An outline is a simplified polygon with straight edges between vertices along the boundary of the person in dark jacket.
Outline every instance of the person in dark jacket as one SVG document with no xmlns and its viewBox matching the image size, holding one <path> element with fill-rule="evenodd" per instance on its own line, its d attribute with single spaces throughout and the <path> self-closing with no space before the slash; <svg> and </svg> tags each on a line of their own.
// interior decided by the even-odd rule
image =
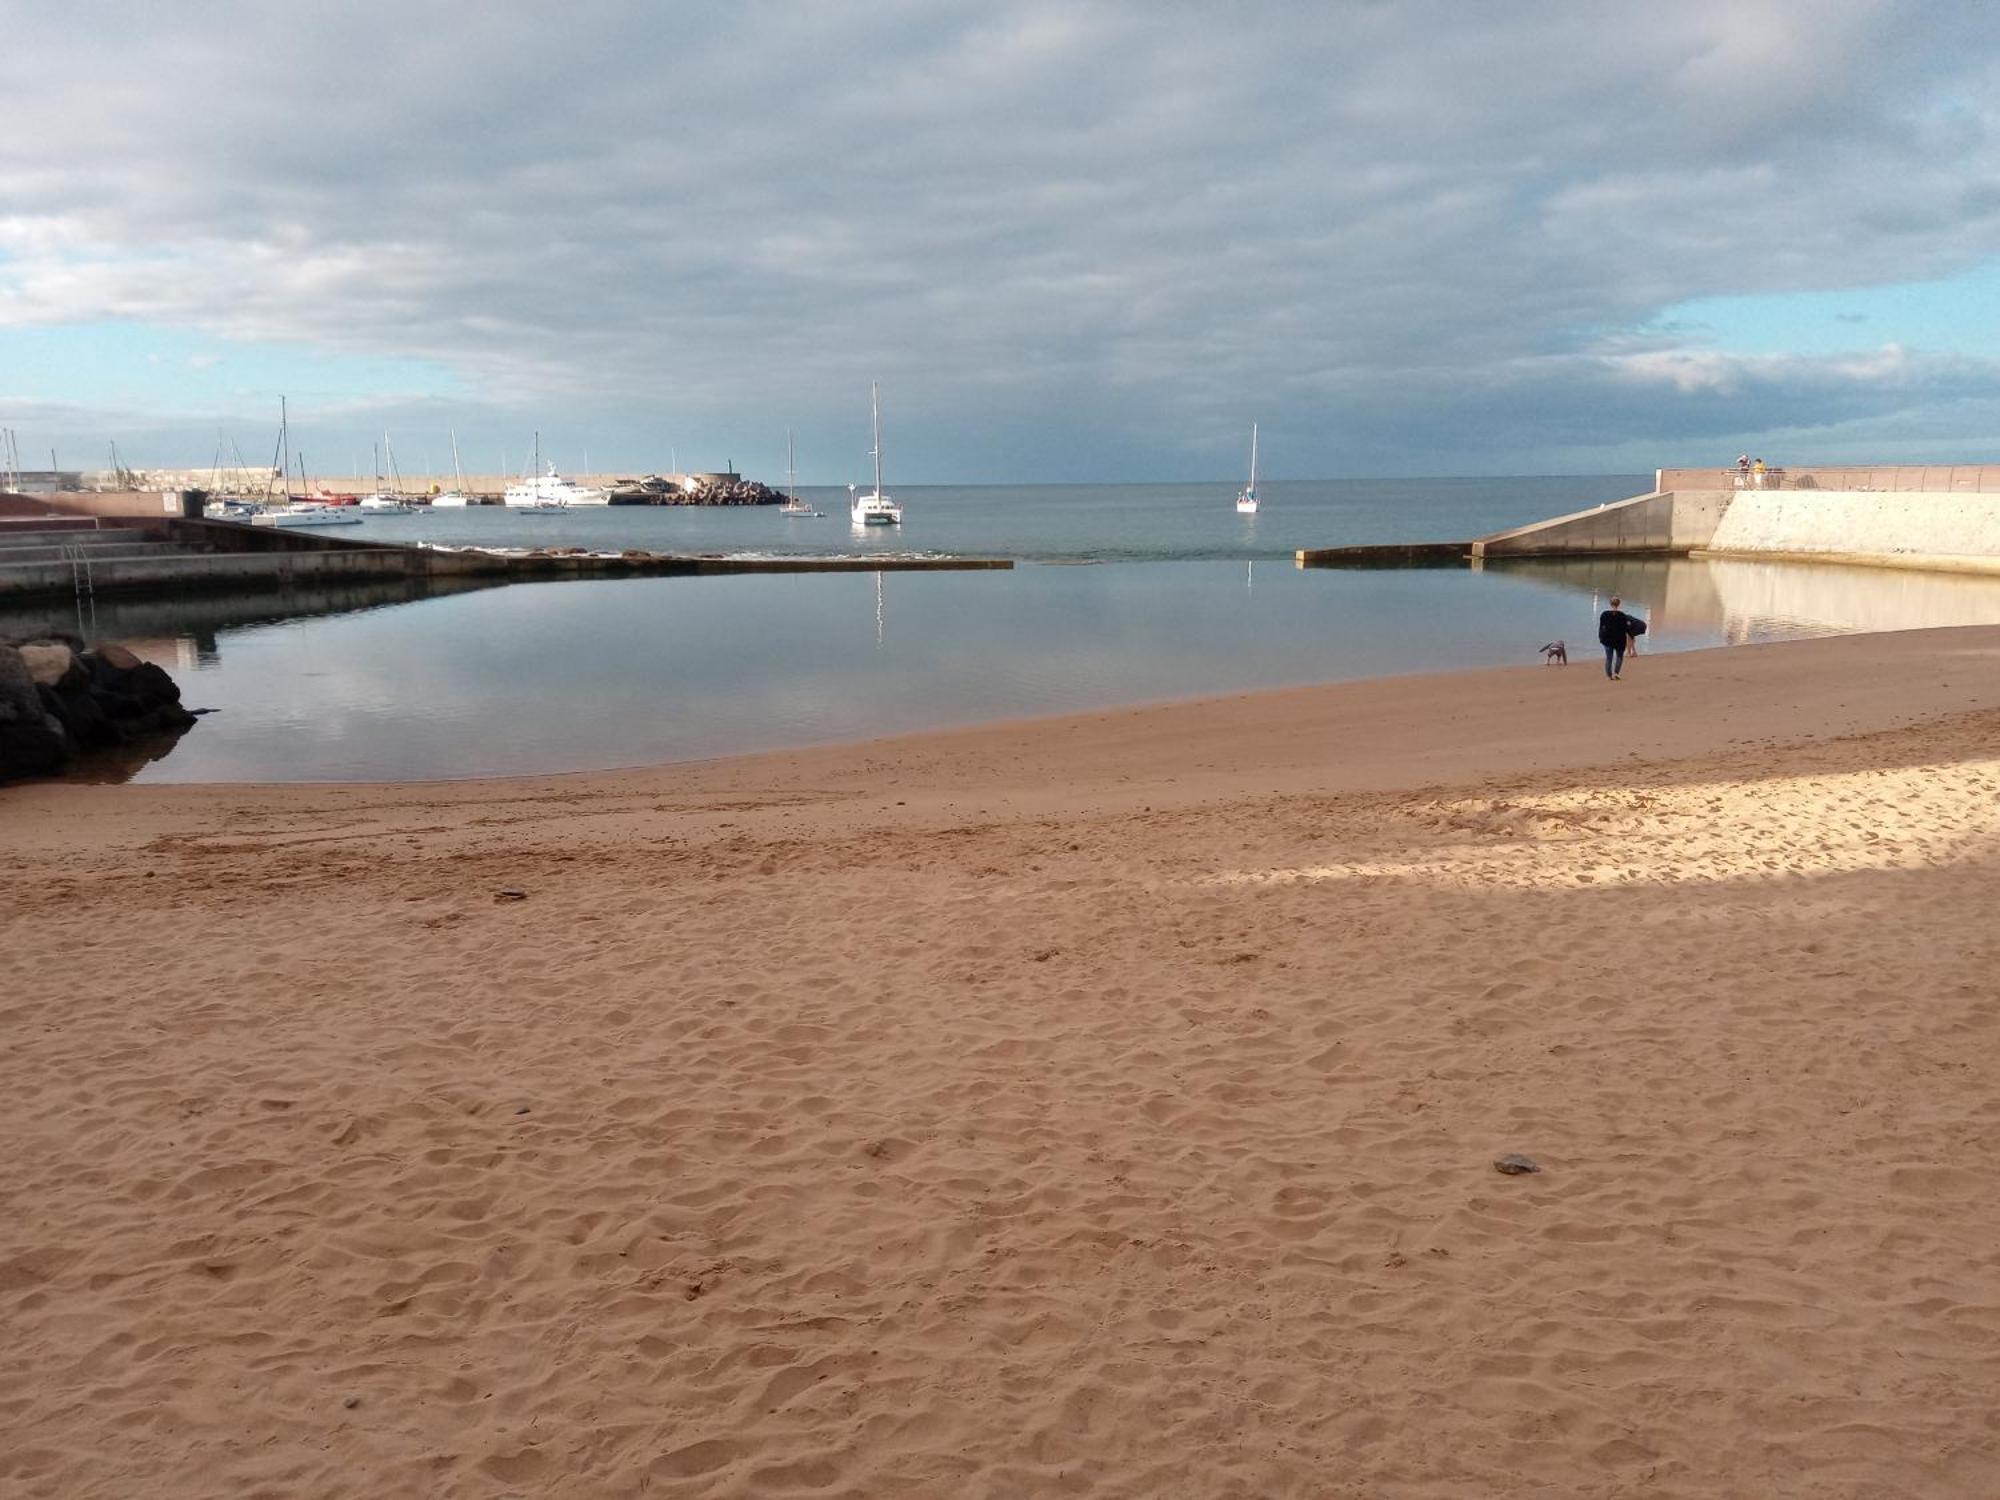
<svg viewBox="0 0 2000 1500">
<path fill-rule="evenodd" d="M 1624 656 L 1631 641 L 1646 631 L 1647 627 L 1644 621 L 1622 611 L 1620 597 L 1612 596 L 1609 607 L 1600 614 L 1598 631 L 1600 643 L 1605 651 L 1605 671 L 1608 679 L 1617 680 L 1621 675 Z"/>
</svg>

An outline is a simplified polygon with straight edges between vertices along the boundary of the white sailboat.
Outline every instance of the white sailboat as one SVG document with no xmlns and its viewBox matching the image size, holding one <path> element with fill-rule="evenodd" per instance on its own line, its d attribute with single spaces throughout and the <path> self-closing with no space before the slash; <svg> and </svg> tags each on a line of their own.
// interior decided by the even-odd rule
<svg viewBox="0 0 2000 1500">
<path fill-rule="evenodd" d="M 459 452 L 454 428 L 451 435 L 451 441 L 455 482 L 453 489 L 433 497 L 431 503 L 433 507 L 460 508 L 476 505 L 478 501 L 466 492 Z"/>
<path fill-rule="evenodd" d="M 856 525 L 894 525 L 902 522 L 902 508 L 882 491 L 882 463 L 879 412 L 879 386 L 871 381 L 871 401 L 873 436 L 874 488 L 870 493 L 857 495 L 850 484 L 850 503 L 852 523 Z"/>
<path fill-rule="evenodd" d="M 383 449 L 387 459 L 389 482 L 384 486 L 381 473 L 377 474 L 378 487 L 376 491 L 360 500 L 357 508 L 376 514 L 410 514 L 414 509 L 401 497 L 399 476 L 397 476 L 392 446 L 385 431 L 383 441 Z"/>
<path fill-rule="evenodd" d="M 787 438 L 788 453 L 787 488 L 787 497 L 780 509 L 780 514 L 793 517 L 808 518 L 822 517 L 823 513 L 815 509 L 798 495 L 796 489 L 796 472 L 792 430 L 788 427 Z"/>
<path fill-rule="evenodd" d="M 1235 509 L 1240 514 L 1257 514 L 1259 507 L 1259 501 L 1256 486 L 1257 448 L 1258 425 L 1253 422 L 1253 428 L 1249 484 L 1236 496 Z"/>
</svg>

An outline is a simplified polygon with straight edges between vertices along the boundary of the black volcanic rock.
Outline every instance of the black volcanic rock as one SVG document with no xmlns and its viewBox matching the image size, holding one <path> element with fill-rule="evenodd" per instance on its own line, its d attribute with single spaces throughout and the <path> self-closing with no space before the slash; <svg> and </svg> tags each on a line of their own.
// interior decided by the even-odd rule
<svg viewBox="0 0 2000 1500">
<path fill-rule="evenodd" d="M 93 652 L 67 642 L 30 642 L 27 657 L 16 645 L 0 642 L 0 781 L 60 773 L 80 751 L 120 745 L 186 731 L 196 720 L 180 703 L 180 689 L 168 673 L 119 646 L 107 645 Z"/>
</svg>

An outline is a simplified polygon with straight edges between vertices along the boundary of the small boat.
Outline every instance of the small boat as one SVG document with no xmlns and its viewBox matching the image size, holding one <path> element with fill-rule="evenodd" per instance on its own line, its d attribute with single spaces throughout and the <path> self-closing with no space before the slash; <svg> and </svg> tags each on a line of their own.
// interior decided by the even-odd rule
<svg viewBox="0 0 2000 1500">
<path fill-rule="evenodd" d="M 792 517 L 807 518 L 821 518 L 824 513 L 812 507 L 810 503 L 799 497 L 796 491 L 796 473 L 792 431 L 788 427 L 788 473 L 787 498 L 778 510 L 780 514 Z"/>
<path fill-rule="evenodd" d="M 1240 514 L 1256 514 L 1260 508 L 1256 486 L 1257 449 L 1257 424 L 1253 422 L 1252 443 L 1249 484 L 1236 496 L 1235 509 Z"/>
<path fill-rule="evenodd" d="M 871 381 L 871 402 L 873 435 L 874 489 L 866 494 L 856 494 L 853 486 L 849 485 L 851 518 L 854 525 L 896 525 L 902 523 L 902 508 L 882 491 L 882 464 L 879 415 L 879 386 Z"/>
</svg>

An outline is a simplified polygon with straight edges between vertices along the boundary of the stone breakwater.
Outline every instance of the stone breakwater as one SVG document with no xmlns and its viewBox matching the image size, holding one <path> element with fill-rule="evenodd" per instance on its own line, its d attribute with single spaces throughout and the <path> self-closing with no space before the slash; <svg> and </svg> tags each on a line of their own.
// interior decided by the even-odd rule
<svg viewBox="0 0 2000 1500">
<path fill-rule="evenodd" d="M 0 782 L 60 773 L 85 752 L 183 732 L 195 723 L 195 716 L 182 707 L 179 687 L 168 673 L 115 643 L 84 649 L 80 639 L 0 643 Z"/>
<path fill-rule="evenodd" d="M 702 481 L 685 488 L 673 481 L 651 477 L 645 480 L 614 487 L 609 494 L 612 505 L 723 506 L 757 506 L 782 504 L 786 498 L 784 493 L 759 482 L 739 479 Z"/>
</svg>

